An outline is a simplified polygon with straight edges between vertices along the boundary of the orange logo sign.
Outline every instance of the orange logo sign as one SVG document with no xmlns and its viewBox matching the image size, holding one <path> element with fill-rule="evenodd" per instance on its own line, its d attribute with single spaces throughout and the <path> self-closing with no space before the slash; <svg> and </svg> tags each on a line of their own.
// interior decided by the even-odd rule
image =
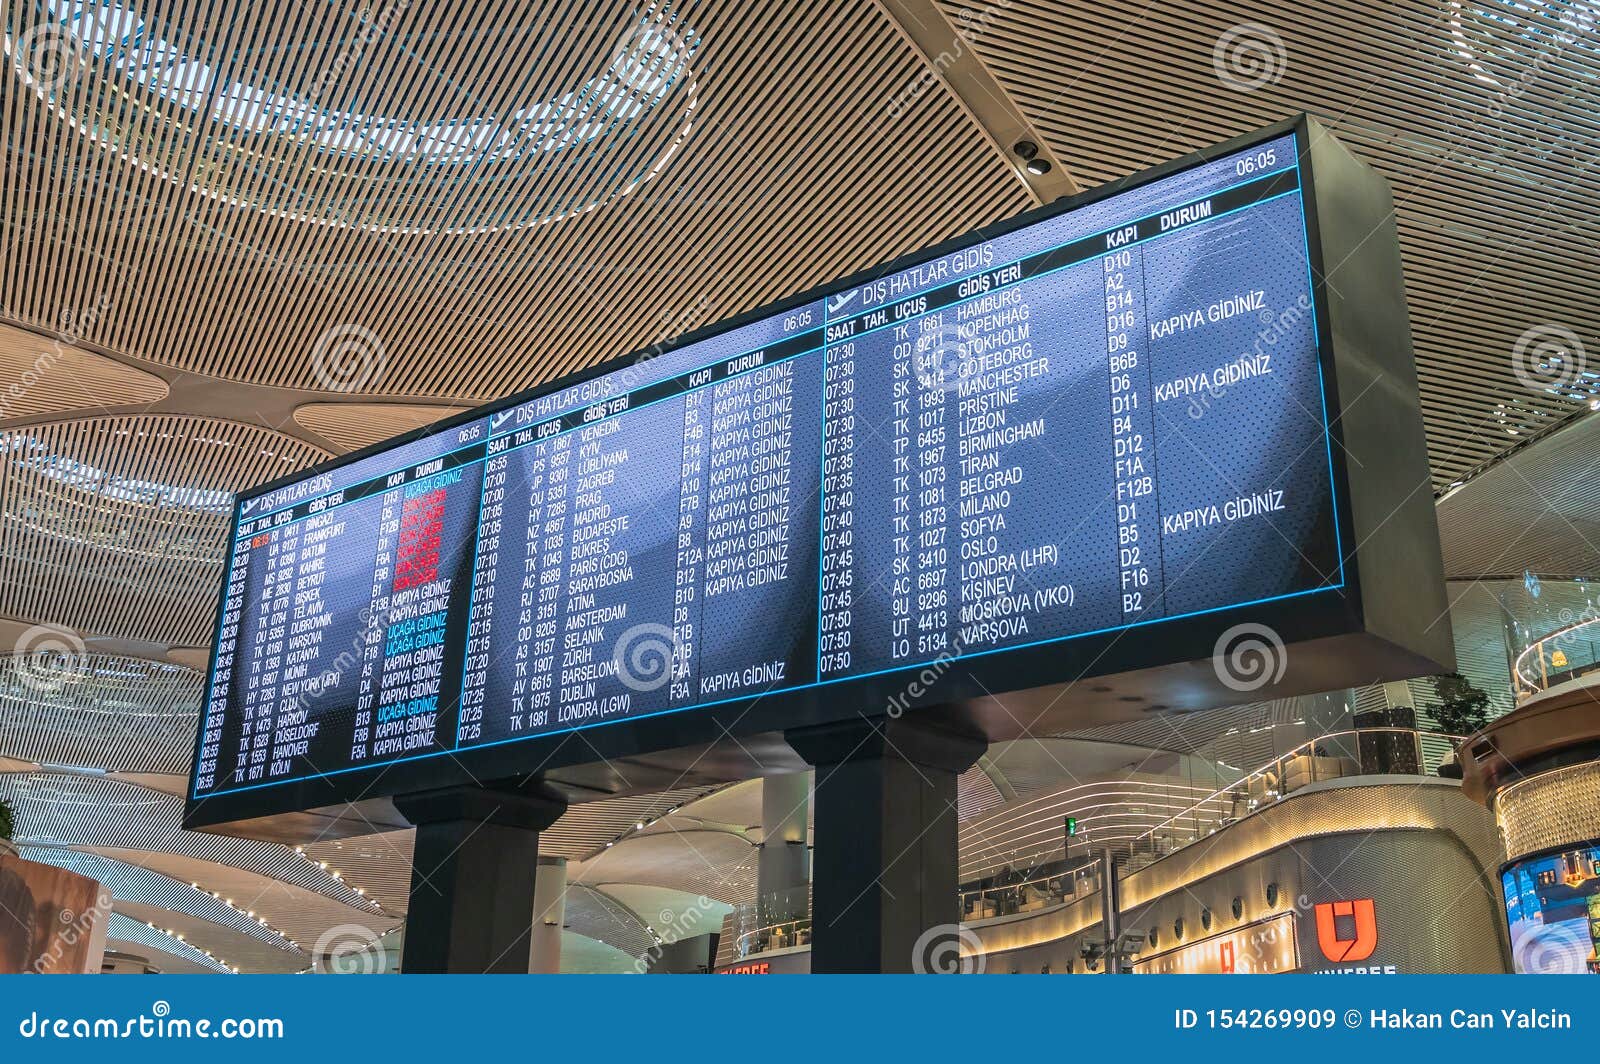
<svg viewBox="0 0 1600 1064">
<path fill-rule="evenodd" d="M 1230 938 L 1221 942 L 1220 947 L 1220 966 L 1222 974 L 1231 974 L 1235 972 L 1236 959 L 1235 944 Z"/>
<path fill-rule="evenodd" d="M 1374 952 L 1378 939 L 1374 901 L 1369 898 L 1320 903 L 1315 906 L 1315 917 L 1319 947 L 1327 959 L 1336 962 L 1353 962 L 1366 959 Z M 1347 939 L 1341 935 L 1337 922 L 1340 917 L 1353 921 L 1353 935 Z"/>
</svg>

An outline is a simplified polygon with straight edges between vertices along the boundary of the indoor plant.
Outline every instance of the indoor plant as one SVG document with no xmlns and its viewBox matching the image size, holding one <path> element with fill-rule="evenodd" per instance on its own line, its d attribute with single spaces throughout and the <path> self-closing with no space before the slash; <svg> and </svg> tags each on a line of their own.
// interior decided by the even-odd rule
<svg viewBox="0 0 1600 1064">
<path fill-rule="evenodd" d="M 12 805 L 5 798 L 0 798 L 0 855 L 7 854 L 15 855 L 16 851 L 12 841 L 14 826 L 14 811 Z"/>
</svg>

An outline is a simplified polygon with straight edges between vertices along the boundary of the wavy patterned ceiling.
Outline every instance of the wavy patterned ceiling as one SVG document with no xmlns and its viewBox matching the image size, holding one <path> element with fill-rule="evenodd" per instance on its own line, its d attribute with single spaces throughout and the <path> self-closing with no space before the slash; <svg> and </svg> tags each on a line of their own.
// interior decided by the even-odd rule
<svg viewBox="0 0 1600 1064">
<path fill-rule="evenodd" d="M 151 414 L 51 422 L 0 430 L 0 613 L 29 621 L 49 622 L 91 633 L 161 643 L 204 645 L 211 639 L 233 491 L 308 466 L 328 453 L 289 436 L 234 421 Z"/>
<path fill-rule="evenodd" d="M 0 659 L 0 756 L 44 764 L 115 772 L 187 774 L 192 755 L 197 717 L 202 696 L 203 676 L 195 670 L 150 660 L 91 653 L 47 657 L 13 653 Z"/>
<path fill-rule="evenodd" d="M 17 774 L 0 774 L 0 795 L 15 806 L 15 834 L 19 844 L 158 851 L 221 866 L 229 866 L 316 893 L 363 912 L 377 913 L 377 908 L 314 861 L 283 845 L 189 831 L 181 827 L 183 799 L 120 781 L 56 773 Z"/>
<path fill-rule="evenodd" d="M 171 648 L 198 667 L 210 638 L 230 494 L 480 401 L 593 364 L 1026 208 L 1048 189 L 1099 183 L 1303 109 L 1314 113 L 1394 184 L 1435 486 L 1443 490 L 1584 408 L 1600 385 L 1600 180 L 1591 164 L 1600 135 L 1600 13 L 1581 0 L 1340 0 L 1309 10 L 1290 0 L 1147 6 L 1116 16 L 1089 0 L 856 0 L 783 4 L 704 0 L 639 5 L 601 0 L 529 7 L 271 0 L 14 0 L 5 7 L 6 67 L 0 85 L 0 616 L 20 623 L 42 655 L 0 659 L 0 758 L 130 772 L 155 783 L 185 771 L 199 676 L 128 655 Z M 410 842 L 404 832 L 292 851 L 180 831 L 176 796 L 89 776 L 0 774 L 0 793 L 18 795 L 28 837 L 138 862 L 144 874 L 250 891 L 295 936 L 314 935 L 367 902 L 319 867 L 325 861 L 393 914 L 406 904 Z M 614 909 L 637 883 L 745 902 L 755 881 L 749 788 L 673 814 L 702 790 L 576 809 L 545 835 L 546 850 L 573 858 L 578 921 L 634 956 L 641 930 Z M 1564 431 L 1441 505 L 1453 575 L 1593 572 L 1586 510 L 1590 434 Z M 1005 820 L 1017 791 L 1044 784 L 1017 759 L 964 777 L 961 797 L 970 847 L 1027 850 L 1034 828 Z M 1048 184 L 1024 174 L 1006 153 L 1021 124 L 1059 166 Z M 1202 748 L 1233 715 L 1164 728 L 1160 746 Z M 127 933 L 196 967 L 212 963 L 134 919 Z M 178 895 L 156 891 L 149 912 L 204 923 Z"/>
<path fill-rule="evenodd" d="M 59 3 L 20 0 L 6 9 L 31 82 L 11 76 L 0 89 L 7 143 L 0 235 L 6 316 L 45 333 L 57 330 L 63 308 L 79 308 L 84 341 L 171 368 L 265 384 L 349 392 L 486 398 L 648 343 L 1029 205 L 1029 193 L 948 93 L 926 92 L 893 130 L 885 128 L 884 104 L 925 69 L 873 3 L 780 5 L 708 0 L 641 8 L 616 2 L 499 9 L 443 4 L 133 2 L 148 41 L 171 46 L 162 57 L 128 49 L 114 19 L 82 50 L 83 28 L 59 25 Z M 488 158 L 477 119 L 509 126 L 515 114 L 566 97 L 567 146 Z M 434 144 L 465 136 L 452 150 L 408 155 L 371 146 L 384 115 Z M 247 86 L 297 101 L 271 129 L 259 129 L 229 94 Z M 608 71 L 643 104 L 651 75 L 677 72 L 664 97 L 620 119 L 616 94 L 593 86 Z M 321 140 L 329 114 L 366 139 L 363 150 L 330 150 Z M 172 85 L 180 74 L 214 95 L 204 102 Z M 142 65 L 170 75 L 141 85 L 128 72 Z M 540 147 L 543 126 L 517 134 L 520 147 Z M 363 36 L 358 12 L 371 9 L 379 32 Z M 512 229 L 467 235 L 502 218 Z M 678 43 L 659 44 L 651 34 L 670 30 Z M 669 55 L 693 45 L 682 69 Z"/>
<path fill-rule="evenodd" d="M 43 335 L 0 323 L 0 383 L 0 422 L 88 408 L 158 403 L 170 393 L 167 383 L 159 377 L 73 345 L 69 336 Z"/>
<path fill-rule="evenodd" d="M 1336 0 L 1309 8 L 1296 0 L 1146 6 L 1108 24 L 1105 5 L 1089 0 L 1012 0 L 982 7 L 972 38 L 976 52 L 1086 186 L 1105 182 L 1298 111 L 1310 111 L 1393 185 L 1436 489 L 1441 489 L 1516 442 L 1580 411 L 1600 390 L 1600 271 L 1594 270 L 1600 175 L 1592 165 L 1600 139 L 1600 115 L 1593 106 L 1600 83 L 1600 14 L 1591 3 L 1560 0 Z M 1540 369 L 1538 360 L 1556 353 L 1549 340 L 1568 341 L 1566 363 Z M 974 10 L 961 0 L 936 0 L 952 20 Z"/>
<path fill-rule="evenodd" d="M 302 966 L 307 956 L 285 936 L 208 892 L 142 867 L 97 854 L 58 847 L 26 847 L 21 854 L 28 860 L 55 865 L 94 879 L 110 892 L 115 902 L 163 909 L 215 924 L 232 932 L 259 940 L 292 957 L 296 967 Z"/>
</svg>

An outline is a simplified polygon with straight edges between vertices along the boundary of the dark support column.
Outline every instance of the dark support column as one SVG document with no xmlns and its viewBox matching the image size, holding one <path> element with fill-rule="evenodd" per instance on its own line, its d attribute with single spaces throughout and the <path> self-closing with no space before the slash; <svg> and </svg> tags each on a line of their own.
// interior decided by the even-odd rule
<svg viewBox="0 0 1600 1064">
<path fill-rule="evenodd" d="M 1123 967 L 1121 918 L 1120 883 L 1118 875 L 1118 859 L 1109 847 L 1101 853 L 1100 862 L 1102 917 L 1106 943 L 1104 960 L 1106 974 L 1121 974 Z"/>
<path fill-rule="evenodd" d="M 812 973 L 866 973 L 928 970 L 928 959 L 951 947 L 951 942 L 917 941 L 934 928 L 949 928 L 945 938 L 953 940 L 959 923 L 956 777 L 985 753 L 985 741 L 901 718 L 875 717 L 786 732 L 788 744 L 815 767 L 812 946 Z M 920 965 L 913 953 L 926 955 Z"/>
<path fill-rule="evenodd" d="M 527 973 L 538 858 L 538 835 L 566 810 L 565 802 L 542 795 L 468 788 L 452 788 L 395 797 L 396 808 L 417 828 L 402 967 L 405 973 Z"/>
</svg>

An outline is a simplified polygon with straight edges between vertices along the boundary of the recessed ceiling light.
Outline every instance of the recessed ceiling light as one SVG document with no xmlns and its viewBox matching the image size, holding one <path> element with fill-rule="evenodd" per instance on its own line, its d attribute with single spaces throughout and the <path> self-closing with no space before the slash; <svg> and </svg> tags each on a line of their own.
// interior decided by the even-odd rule
<svg viewBox="0 0 1600 1064">
<path fill-rule="evenodd" d="M 1052 168 L 1051 163 L 1043 158 L 1036 157 L 1026 162 L 1025 167 L 1032 175 L 1040 176 L 1049 173 Z"/>
</svg>

